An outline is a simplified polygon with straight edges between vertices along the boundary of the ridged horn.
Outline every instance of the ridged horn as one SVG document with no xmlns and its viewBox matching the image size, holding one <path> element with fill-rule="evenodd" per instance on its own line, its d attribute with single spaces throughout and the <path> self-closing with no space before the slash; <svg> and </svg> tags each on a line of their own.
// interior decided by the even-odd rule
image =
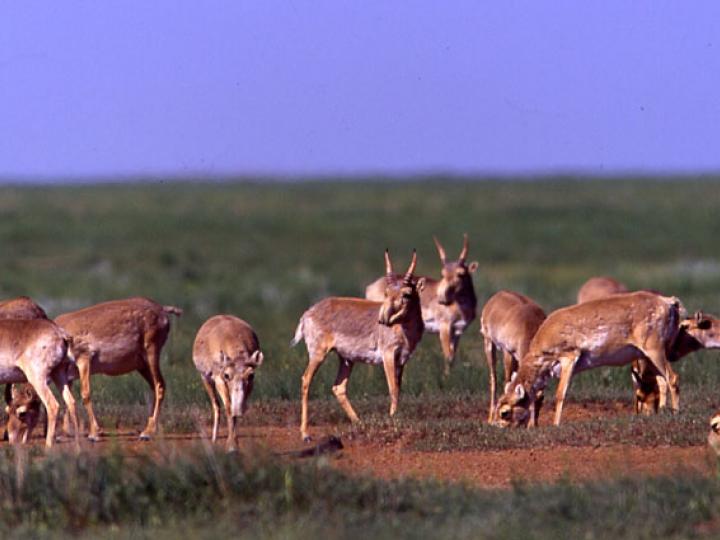
<svg viewBox="0 0 720 540">
<path fill-rule="evenodd" d="M 394 273 L 389 253 L 389 250 L 386 248 L 384 255 L 385 260 L 386 274 L 386 278 L 390 279 L 392 278 Z"/>
<path fill-rule="evenodd" d="M 460 253 L 459 258 L 460 262 L 465 262 L 469 250 L 468 237 L 467 233 L 464 233 L 463 240 L 463 247 Z"/>
<path fill-rule="evenodd" d="M 412 281 L 413 274 L 415 270 L 417 262 L 417 254 L 415 249 L 413 249 L 413 253 L 411 261 L 409 266 L 405 274 L 404 279 L 405 283 L 411 283 Z"/>
<path fill-rule="evenodd" d="M 437 249 L 442 264 L 446 264 L 446 254 L 444 248 L 435 236 L 433 236 L 433 240 Z"/>
</svg>

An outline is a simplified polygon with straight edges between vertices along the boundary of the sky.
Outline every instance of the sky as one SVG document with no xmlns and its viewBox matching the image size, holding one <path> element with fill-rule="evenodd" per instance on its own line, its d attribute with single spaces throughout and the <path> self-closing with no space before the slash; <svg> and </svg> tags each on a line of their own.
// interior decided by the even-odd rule
<svg viewBox="0 0 720 540">
<path fill-rule="evenodd" d="M 720 1 L 497 1 L 302 1 L 67 0 L 27 1 L 0 4 L 0 178 L 18 180 L 143 176 L 324 175 L 444 173 L 461 174 L 527 174 L 561 172 L 604 174 L 631 172 L 670 173 L 720 171 Z"/>
</svg>

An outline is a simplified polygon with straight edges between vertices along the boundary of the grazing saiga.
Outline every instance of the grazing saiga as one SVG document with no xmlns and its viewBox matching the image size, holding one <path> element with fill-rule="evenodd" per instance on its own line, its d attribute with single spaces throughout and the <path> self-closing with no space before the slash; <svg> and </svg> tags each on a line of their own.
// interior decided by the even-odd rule
<svg viewBox="0 0 720 540">
<path fill-rule="evenodd" d="M 715 349 L 720 348 L 720 320 L 714 316 L 705 314 L 699 310 L 693 317 L 689 317 L 681 321 L 678 333 L 668 352 L 668 360 L 673 363 L 683 358 L 689 354 L 704 349 Z M 640 359 L 634 362 L 632 374 L 634 379 L 635 392 L 634 397 L 634 409 L 637 414 L 644 414 L 657 413 L 659 409 L 665 407 L 667 398 L 667 385 L 663 377 L 644 359 Z"/>
<path fill-rule="evenodd" d="M 32 386 L 47 410 L 48 426 L 46 437 L 46 447 L 50 448 L 54 444 L 57 415 L 59 410 L 59 403 L 49 388 L 48 381 L 52 380 L 60 391 L 62 400 L 66 405 L 76 432 L 75 442 L 79 447 L 77 415 L 74 399 L 69 386 L 70 375 L 74 365 L 69 350 L 72 339 L 64 330 L 51 321 L 43 319 L 9 319 L 0 321 L 0 384 L 29 382 Z"/>
<path fill-rule="evenodd" d="M 560 309 L 550 314 L 540 327 L 531 342 L 528 352 L 521 360 L 517 376 L 508 386 L 498 403 L 495 422 L 500 426 L 526 425 L 533 414 L 537 393 L 543 391 L 550 376 L 559 377 L 554 424 L 559 426 L 564 400 L 573 374 L 584 370 L 607 365 L 618 366 L 627 364 L 637 357 L 646 358 L 667 382 L 670 390 L 673 410 L 679 407 L 677 379 L 669 363 L 667 352 L 677 335 L 683 309 L 678 299 L 642 291 L 634 293 L 620 294 Z"/>
<path fill-rule="evenodd" d="M 542 308 L 530 298 L 519 293 L 504 290 L 493 295 L 484 306 L 481 315 L 481 332 L 484 338 L 484 349 L 489 372 L 490 392 L 490 403 L 488 417 L 488 423 L 493 421 L 495 411 L 497 386 L 496 365 L 496 354 L 498 350 L 502 351 L 504 359 L 504 381 L 506 386 L 517 371 L 520 360 L 524 357 L 528 350 L 531 340 L 546 317 Z M 536 404 L 535 413 L 539 414 L 539 404 Z M 535 419 L 529 419 L 532 424 Z"/>
<path fill-rule="evenodd" d="M 217 315 L 207 320 L 198 331 L 193 346 L 193 361 L 200 374 L 205 388 L 209 396 L 213 410 L 212 442 L 217 440 L 220 408 L 217 393 L 224 404 L 228 430 L 227 449 L 235 450 L 235 429 L 237 420 L 246 411 L 248 400 L 253 388 L 255 372 L 263 361 L 264 356 L 260 349 L 258 338 L 251 326 L 240 318 L 230 315 Z"/>
</svg>

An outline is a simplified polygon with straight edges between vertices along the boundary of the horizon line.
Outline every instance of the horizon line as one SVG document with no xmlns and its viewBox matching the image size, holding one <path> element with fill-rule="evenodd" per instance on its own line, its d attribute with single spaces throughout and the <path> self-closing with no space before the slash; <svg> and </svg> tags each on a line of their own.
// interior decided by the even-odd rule
<svg viewBox="0 0 720 540">
<path fill-rule="evenodd" d="M 386 181 L 405 182 L 422 182 L 442 180 L 455 181 L 513 181 L 574 180 L 673 180 L 689 179 L 720 180 L 720 170 L 670 170 L 630 169 L 609 171 L 577 168 L 518 171 L 480 171 L 424 170 L 400 172 L 396 171 L 357 171 L 276 173 L 262 172 L 213 173 L 208 171 L 186 172 L 147 172 L 65 175 L 0 175 L 0 186 L 39 185 L 84 185 L 107 184 L 177 183 L 286 183 L 339 182 L 382 182 Z"/>
</svg>

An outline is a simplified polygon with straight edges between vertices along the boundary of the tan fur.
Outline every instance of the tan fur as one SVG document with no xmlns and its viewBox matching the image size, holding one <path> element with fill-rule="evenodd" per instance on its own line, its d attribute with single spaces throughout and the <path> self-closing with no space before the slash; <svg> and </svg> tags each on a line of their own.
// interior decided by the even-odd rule
<svg viewBox="0 0 720 540">
<path fill-rule="evenodd" d="M 47 315 L 43 308 L 27 296 L 22 296 L 16 298 L 10 299 L 0 302 L 0 319 L 23 319 L 27 320 L 34 319 L 48 319 Z"/>
<path fill-rule="evenodd" d="M 69 373 L 73 366 L 72 362 L 68 357 L 69 340 L 67 334 L 53 322 L 43 319 L 29 320 L 14 319 L 0 321 L 0 384 L 30 382 L 46 409 L 48 417 L 48 428 L 46 438 L 46 445 L 49 449 L 54 443 L 56 423 L 59 405 L 48 385 L 48 381 L 52 380 L 61 392 L 62 401 L 67 405 L 69 414 L 77 431 L 77 416 L 74 399 L 69 387 Z"/>
<path fill-rule="evenodd" d="M 720 455 L 720 411 L 711 418 L 710 423 L 710 430 L 707 441 L 710 447 L 715 453 L 715 454 Z"/>
<path fill-rule="evenodd" d="M 33 431 L 40 419 L 42 412 L 42 402 L 32 386 L 28 383 L 19 383 L 17 384 L 7 384 L 5 388 L 6 412 L 8 416 L 5 433 L 8 441 L 13 445 L 21 441 L 24 445 L 31 437 Z M 47 434 L 47 422 L 45 428 L 45 434 Z"/>
<path fill-rule="evenodd" d="M 220 406 L 218 400 L 218 393 L 223 403 L 226 415 L 228 429 L 227 450 L 234 450 L 236 441 L 235 432 L 237 418 L 246 411 L 248 400 L 253 388 L 255 370 L 263 361 L 263 355 L 260 350 L 258 338 L 251 326 L 241 319 L 231 315 L 217 315 L 207 320 L 198 331 L 193 346 L 193 361 L 200 374 L 205 388 L 209 396 L 213 410 L 213 419 L 212 442 L 217 440 Z"/>
<path fill-rule="evenodd" d="M 551 313 L 540 327 L 532 341 L 528 352 L 521 361 L 516 379 L 509 384 L 497 407 L 496 422 L 501 425 L 524 425 L 529 421 L 537 393 L 543 390 L 550 376 L 560 376 L 556 397 L 555 425 L 559 425 L 564 399 L 573 373 L 606 365 L 624 365 L 639 357 L 646 358 L 669 385 L 673 408 L 677 410 L 679 403 L 676 377 L 669 364 L 667 350 L 677 336 L 682 307 L 676 298 L 669 298 L 646 292 L 636 292 L 616 295 L 564 308 Z"/>
<path fill-rule="evenodd" d="M 505 387 L 510 381 L 512 376 L 517 370 L 519 362 L 527 352 L 531 341 L 537 330 L 545 319 L 545 314 L 541 307 L 527 296 L 511 291 L 500 291 L 491 297 L 484 306 L 481 315 L 481 332 L 484 337 L 485 354 L 489 372 L 490 392 L 490 403 L 488 421 L 492 423 L 494 415 L 496 396 L 496 351 L 502 351 L 504 358 L 504 377 Z"/>
<path fill-rule="evenodd" d="M 669 362 L 676 362 L 693 352 L 704 349 L 715 349 L 720 348 L 720 319 L 698 311 L 694 316 L 684 319 L 680 324 L 678 334 L 668 353 Z M 646 360 L 641 359 L 633 363 L 633 374 L 635 387 L 634 408 L 637 414 L 649 414 L 657 411 L 665 405 L 667 398 L 667 387 L 663 380 Z"/>
<path fill-rule="evenodd" d="M 660 387 L 665 387 L 664 382 L 657 383 L 653 370 L 644 369 L 645 362 L 640 358 L 635 358 L 631 364 L 631 375 L 633 387 L 634 410 L 636 414 L 644 413 L 648 414 L 652 411 L 657 412 L 660 407 Z M 592 277 L 578 290 L 577 303 L 581 303 L 607 297 L 616 294 L 624 293 L 629 291 L 625 285 L 610 277 Z M 666 402 L 663 398 L 663 407 Z"/>
<path fill-rule="evenodd" d="M 11 444 L 20 441 L 25 443 L 32 433 L 41 414 L 42 402 L 30 383 L 21 383 L 17 385 L 6 384 L 6 411 L 8 418 L 6 425 L 6 434 Z M 0 320 L 15 319 L 31 320 L 36 319 L 48 319 L 47 315 L 43 308 L 26 295 L 0 302 Z M 45 431 L 47 434 L 47 425 Z"/>
<path fill-rule="evenodd" d="M 628 292 L 628 288 L 623 284 L 613 278 L 602 276 L 589 278 L 580 288 L 577 295 L 577 302 L 578 304 L 607 297 L 614 294 L 619 294 Z"/>
<path fill-rule="evenodd" d="M 444 249 L 438 240 L 434 239 L 441 263 L 441 276 L 439 280 L 425 276 L 425 287 L 420 293 L 423 319 L 426 333 L 438 333 L 445 361 L 444 371 L 447 376 L 453 362 L 461 335 L 476 317 L 477 301 L 471 276 L 478 268 L 478 262 L 466 263 L 468 244 L 467 235 L 464 235 L 464 245 L 457 260 L 447 261 Z M 384 300 L 384 293 L 387 279 L 382 276 L 366 287 L 365 295 L 366 299 L 380 302 Z"/>
<path fill-rule="evenodd" d="M 165 384 L 160 369 L 160 355 L 170 330 L 170 314 L 180 315 L 183 311 L 172 306 L 163 306 L 147 298 L 136 297 L 128 299 L 105 302 L 59 316 L 54 320 L 71 335 L 73 340 L 72 348 L 80 378 L 82 399 L 89 417 L 89 438 L 96 441 L 102 432 L 92 409 L 90 386 L 90 374 L 118 375 L 138 371 L 149 384 L 154 399 L 153 412 L 139 438 L 146 440 L 156 432 L 161 405 L 165 391 Z"/>
<path fill-rule="evenodd" d="M 391 399 L 390 414 L 395 414 L 398 403 L 404 367 L 421 338 L 424 328 L 418 293 L 424 286 L 424 279 L 415 280 L 412 276 L 416 261 L 416 256 L 402 280 L 394 279 L 389 256 L 386 251 L 386 284 L 383 303 L 363 299 L 334 297 L 327 298 L 314 305 L 302 315 L 292 345 L 304 339 L 308 350 L 309 362 L 301 381 L 302 410 L 300 431 L 303 440 L 309 440 L 308 425 L 308 398 L 310 385 L 317 370 L 332 349 L 339 357 L 340 364 L 333 391 L 341 406 L 352 422 L 359 420 L 347 397 L 347 385 L 354 363 L 360 362 L 384 366 Z"/>
</svg>

